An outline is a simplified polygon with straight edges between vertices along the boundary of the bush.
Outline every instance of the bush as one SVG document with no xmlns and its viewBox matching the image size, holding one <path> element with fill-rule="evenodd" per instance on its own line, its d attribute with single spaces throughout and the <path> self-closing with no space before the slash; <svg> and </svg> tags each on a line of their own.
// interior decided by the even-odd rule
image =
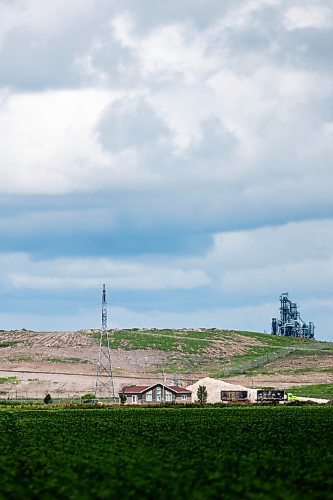
<svg viewBox="0 0 333 500">
<path fill-rule="evenodd" d="M 95 394 L 91 393 L 88 393 L 84 395 L 81 398 L 81 400 L 86 400 L 95 399 Z"/>
<path fill-rule="evenodd" d="M 44 403 L 47 404 L 52 403 L 52 399 L 50 394 L 48 393 L 44 398 Z"/>
</svg>

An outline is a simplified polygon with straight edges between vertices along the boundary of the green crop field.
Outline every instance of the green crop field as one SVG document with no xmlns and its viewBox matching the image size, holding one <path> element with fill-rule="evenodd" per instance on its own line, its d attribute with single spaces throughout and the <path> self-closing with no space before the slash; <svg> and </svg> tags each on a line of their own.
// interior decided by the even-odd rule
<svg viewBox="0 0 333 500">
<path fill-rule="evenodd" d="M 67 498 L 71 499 L 112 498 L 202 499 L 213 498 L 293 499 L 306 498 L 333 498 L 333 406 L 258 407 L 148 408 L 123 407 L 92 409 L 59 409 L 33 410 L 6 408 L 0 409 L 0 498 Z"/>
</svg>

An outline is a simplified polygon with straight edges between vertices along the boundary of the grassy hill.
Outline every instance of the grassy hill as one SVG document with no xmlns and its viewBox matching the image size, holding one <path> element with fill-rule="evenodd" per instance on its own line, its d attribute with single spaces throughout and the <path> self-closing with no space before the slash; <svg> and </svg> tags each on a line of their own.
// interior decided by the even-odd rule
<svg viewBox="0 0 333 500">
<path fill-rule="evenodd" d="M 222 376 L 226 377 L 247 372 L 260 372 L 261 368 L 278 359 L 293 355 L 300 357 L 317 356 L 325 356 L 333 353 L 333 343 L 294 338 L 275 336 L 269 334 L 253 332 L 215 329 L 182 330 L 164 329 L 135 329 L 126 330 L 110 330 L 110 349 L 141 350 L 160 350 L 168 353 L 167 360 L 163 368 L 166 372 L 187 373 L 196 366 L 196 371 L 201 371 L 210 376 Z M 99 337 L 99 332 L 94 332 L 94 337 L 97 341 Z"/>
</svg>

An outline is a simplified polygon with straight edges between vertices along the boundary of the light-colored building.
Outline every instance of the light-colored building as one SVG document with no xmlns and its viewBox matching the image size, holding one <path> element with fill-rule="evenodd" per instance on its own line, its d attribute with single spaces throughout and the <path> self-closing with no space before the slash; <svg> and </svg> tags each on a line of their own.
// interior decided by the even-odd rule
<svg viewBox="0 0 333 500">
<path fill-rule="evenodd" d="M 126 404 L 143 404 L 168 402 L 181 403 L 190 403 L 192 394 L 190 390 L 179 386 L 170 386 L 159 383 L 148 386 L 130 386 L 124 387 L 119 393 L 119 397 L 124 394 L 126 397 Z"/>
</svg>

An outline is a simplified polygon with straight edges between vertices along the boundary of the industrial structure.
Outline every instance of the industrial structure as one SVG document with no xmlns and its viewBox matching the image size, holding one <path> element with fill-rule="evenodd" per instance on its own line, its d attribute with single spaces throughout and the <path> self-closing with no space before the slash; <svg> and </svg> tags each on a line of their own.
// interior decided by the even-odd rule
<svg viewBox="0 0 333 500">
<path fill-rule="evenodd" d="M 110 346 L 109 333 L 107 327 L 107 311 L 106 288 L 105 284 L 103 284 L 102 299 L 102 326 L 100 335 L 96 377 L 95 398 L 106 398 L 115 401 L 115 393 L 112 366 Z"/>
<path fill-rule="evenodd" d="M 280 296 L 280 319 L 272 318 L 272 324 L 271 333 L 274 335 L 312 339 L 314 338 L 314 323 L 310 321 L 307 325 L 301 318 L 297 308 L 297 304 L 288 298 L 288 293 L 282 293 Z"/>
</svg>

